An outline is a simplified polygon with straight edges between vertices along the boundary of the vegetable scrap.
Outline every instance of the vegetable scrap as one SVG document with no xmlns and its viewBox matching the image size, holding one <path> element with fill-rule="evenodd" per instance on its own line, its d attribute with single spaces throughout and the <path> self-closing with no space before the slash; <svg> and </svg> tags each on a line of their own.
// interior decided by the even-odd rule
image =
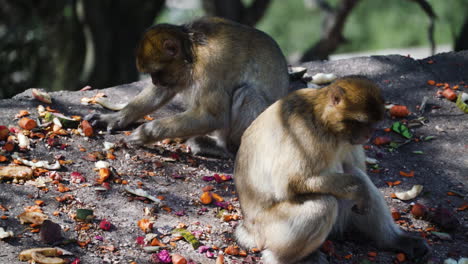
<svg viewBox="0 0 468 264">
<path fill-rule="evenodd" d="M 178 228 L 173 230 L 173 233 L 181 235 L 185 240 L 191 244 L 194 249 L 196 249 L 201 246 L 201 244 L 195 236 L 190 232 L 186 229 L 182 228 Z"/>
<path fill-rule="evenodd" d="M 312 76 L 312 80 L 311 82 L 318 85 L 330 83 L 336 79 L 337 77 L 335 74 L 331 73 L 318 73 Z"/>
<path fill-rule="evenodd" d="M 41 209 L 36 208 L 36 209 L 31 210 L 27 210 L 19 215 L 18 216 L 19 219 L 21 224 L 25 224 L 30 223 L 37 225 L 41 225 L 48 217 L 44 214 L 43 214 Z"/>
<path fill-rule="evenodd" d="M 389 111 L 391 116 L 400 118 L 407 117 L 410 113 L 409 109 L 405 106 L 401 105 L 393 105 L 390 109 Z"/>
<path fill-rule="evenodd" d="M 57 170 L 61 168 L 60 162 L 57 159 L 54 164 L 51 164 L 47 161 L 35 161 L 37 162 L 27 160 L 20 157 L 18 153 L 15 153 L 11 155 L 12 157 L 13 158 L 18 161 L 25 165 L 32 167 L 33 169 L 38 168 L 44 168 L 50 170 Z"/>
<path fill-rule="evenodd" d="M 414 171 L 407 172 L 401 171 L 400 170 L 399 174 L 404 177 L 414 177 L 415 173 Z"/>
<path fill-rule="evenodd" d="M 34 88 L 31 90 L 34 98 L 44 103 L 50 104 L 52 103 L 52 99 L 50 95 L 42 89 L 38 89 Z"/>
<path fill-rule="evenodd" d="M 393 131 L 399 134 L 408 139 L 411 139 L 413 135 L 412 134 L 409 130 L 407 126 L 400 122 L 394 122 L 391 127 Z"/>
<path fill-rule="evenodd" d="M 76 212 L 76 219 L 79 221 L 88 221 L 93 219 L 94 217 L 94 211 L 90 209 L 77 209 Z"/>
<path fill-rule="evenodd" d="M 154 224 L 152 220 L 143 218 L 145 219 L 140 219 L 137 224 L 140 229 L 144 231 L 143 232 L 147 233 L 152 231 L 153 225 Z"/>
<path fill-rule="evenodd" d="M 422 192 L 423 188 L 423 186 L 421 185 L 414 185 L 411 189 L 407 191 L 394 193 L 395 197 L 401 200 L 410 200 L 415 198 Z"/>
<path fill-rule="evenodd" d="M 49 257 L 50 256 L 57 256 L 61 255 L 61 251 L 57 248 L 31 248 L 33 249 L 29 249 L 21 251 L 19 255 L 19 260 L 22 261 L 27 261 L 32 259 L 32 253 L 36 252 L 40 253 L 45 256 Z"/>
<path fill-rule="evenodd" d="M 159 198 L 151 195 L 149 193 L 142 189 L 133 189 L 127 186 L 123 189 L 127 192 L 137 196 L 144 197 L 158 204 L 162 204 L 162 199 Z"/>
<path fill-rule="evenodd" d="M 0 240 L 2 240 L 8 238 L 15 236 L 14 235 L 12 231 L 7 231 L 2 227 L 0 227 Z"/>
<path fill-rule="evenodd" d="M 9 165 L 7 166 L 0 166 L 0 180 L 14 180 L 18 181 L 21 180 L 23 181 L 31 179 L 33 176 L 33 170 L 30 168 L 26 166 L 14 165 Z"/>
<path fill-rule="evenodd" d="M 378 146 L 383 145 L 385 145 L 391 142 L 391 138 L 387 136 L 379 136 L 374 139 L 373 143 Z"/>
<path fill-rule="evenodd" d="M 465 113 L 468 113 L 468 93 L 461 93 L 458 97 L 456 102 L 456 106 L 460 109 Z"/>
<path fill-rule="evenodd" d="M 451 101 L 453 101 L 457 99 L 457 95 L 452 89 L 448 88 L 442 91 L 442 95 L 446 98 Z"/>
</svg>

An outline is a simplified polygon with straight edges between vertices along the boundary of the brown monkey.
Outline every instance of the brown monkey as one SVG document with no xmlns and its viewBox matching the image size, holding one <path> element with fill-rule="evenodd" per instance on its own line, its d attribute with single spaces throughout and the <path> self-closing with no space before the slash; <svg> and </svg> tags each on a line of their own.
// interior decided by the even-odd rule
<svg viewBox="0 0 468 264">
<path fill-rule="evenodd" d="M 339 79 L 323 89 L 302 89 L 292 93 L 270 106 L 254 121 L 244 133 L 237 156 L 234 174 L 235 183 L 244 217 L 243 223 L 235 230 L 238 243 L 247 248 L 257 247 L 262 249 L 265 262 L 269 264 L 306 262 L 315 263 L 328 263 L 323 255 L 317 250 L 332 231 L 341 231 L 351 224 L 377 243 L 379 247 L 406 252 L 409 257 L 423 257 L 430 250 L 424 240 L 404 234 L 402 230 L 395 225 L 382 195 L 365 173 L 365 155 L 361 144 L 369 139 L 376 123 L 383 119 L 384 113 L 383 100 L 379 89 L 375 83 L 361 76 L 352 76 Z M 353 213 L 352 204 L 358 210 Z"/>
<path fill-rule="evenodd" d="M 195 154 L 221 155 L 227 149 L 235 153 L 240 143 L 241 136 L 250 123 L 265 109 L 278 99 L 287 94 L 289 82 L 286 60 L 276 42 L 266 34 L 256 29 L 219 18 L 203 18 L 188 24 L 179 26 L 166 24 L 159 24 L 147 30 L 137 48 L 136 63 L 138 70 L 143 73 L 150 73 L 153 83 L 147 87 L 119 112 L 100 115 L 96 114 L 86 117 L 96 123 L 106 123 L 109 131 L 125 127 L 147 114 L 156 110 L 168 102 L 177 94 L 181 94 L 188 106 L 185 112 L 166 118 L 152 121 L 138 127 L 127 140 L 131 144 L 146 144 L 166 138 L 185 138 L 192 137 L 188 142 Z M 194 137 L 210 134 L 212 146 L 205 146 L 201 143 L 211 141 L 204 137 Z"/>
</svg>

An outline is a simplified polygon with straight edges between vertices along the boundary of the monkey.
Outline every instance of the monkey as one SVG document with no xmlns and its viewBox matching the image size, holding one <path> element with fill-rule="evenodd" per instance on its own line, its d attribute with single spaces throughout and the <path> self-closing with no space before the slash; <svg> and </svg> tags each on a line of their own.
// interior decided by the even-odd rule
<svg viewBox="0 0 468 264">
<path fill-rule="evenodd" d="M 145 115 L 158 109 L 170 101 L 176 94 L 180 94 L 188 108 L 183 112 L 166 118 L 157 119 L 137 127 L 125 141 L 137 145 L 144 145 L 167 138 L 190 138 L 187 142 L 194 154 L 212 156 L 224 156 L 223 153 L 235 153 L 240 145 L 241 136 L 250 123 L 265 109 L 274 102 L 288 93 L 289 79 L 286 59 L 276 42 L 265 33 L 254 28 L 216 17 L 205 17 L 184 25 L 158 24 L 148 29 L 143 35 L 136 52 L 136 66 L 139 72 L 150 74 L 152 83 L 146 87 L 119 112 L 107 114 L 91 114 L 86 117 L 93 125 L 105 124 L 109 132 L 126 127 Z"/>
<path fill-rule="evenodd" d="M 380 89 L 376 83 L 365 77 L 356 75 L 339 78 L 329 85 L 320 89 L 302 89 L 292 92 L 269 107 L 256 118 L 243 134 L 235 162 L 234 175 L 235 184 L 244 218 L 234 232 L 238 244 L 246 248 L 260 248 L 265 263 L 273 264 L 298 263 L 328 263 L 326 256 L 317 249 L 331 235 L 340 234 L 349 228 L 357 229 L 382 248 L 404 252 L 411 258 L 425 258 L 430 250 L 424 239 L 404 233 L 394 222 L 383 197 L 366 173 L 365 154 L 362 145 L 370 139 L 376 126 L 384 118 L 384 103 Z"/>
</svg>

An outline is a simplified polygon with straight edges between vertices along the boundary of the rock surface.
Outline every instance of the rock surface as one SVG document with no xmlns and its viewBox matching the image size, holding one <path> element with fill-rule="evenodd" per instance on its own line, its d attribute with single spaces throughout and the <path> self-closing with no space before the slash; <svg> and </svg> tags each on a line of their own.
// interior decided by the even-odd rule
<svg viewBox="0 0 468 264">
<path fill-rule="evenodd" d="M 55 183 L 46 183 L 48 191 L 29 185 L 0 182 L 0 216 L 5 215 L 8 219 L 0 219 L 0 226 L 14 233 L 16 237 L 0 241 L 0 263 L 19 263 L 17 254 L 24 249 L 49 246 L 40 241 L 39 233 L 32 233 L 28 225 L 21 225 L 16 217 L 37 200 L 44 200 L 43 210 L 50 220 L 61 225 L 66 238 L 79 240 L 81 247 L 74 243 L 59 246 L 75 254 L 84 263 L 151 263 L 151 254 L 145 252 L 136 242 L 137 237 L 146 235 L 136 224 L 142 218 L 154 218 L 153 233 L 157 233 L 160 240 L 169 246 L 170 252 L 179 254 L 198 263 L 216 263 L 194 249 L 184 239 L 171 242 L 171 230 L 182 223 L 199 238 L 204 245 L 214 248 L 213 253 L 234 244 L 231 234 L 237 221 L 225 222 L 216 216 L 223 210 L 216 205 L 203 205 L 198 201 L 204 186 L 213 184 L 214 190 L 235 207 L 229 215 L 239 215 L 240 211 L 232 181 L 218 183 L 202 181 L 202 177 L 216 174 L 232 174 L 233 161 L 194 157 L 180 144 L 159 143 L 152 148 L 115 148 L 115 160 L 109 160 L 115 179 L 110 181 L 110 190 L 101 191 L 102 187 L 95 184 L 99 174 L 94 169 L 94 152 L 102 150 L 104 141 L 117 142 L 126 135 L 119 133 L 114 135 L 98 134 L 90 139 L 77 135 L 59 137 L 59 147 L 48 147 L 45 141 L 34 139 L 32 149 L 24 152 L 26 158 L 51 161 L 59 157 L 73 162 L 62 166 L 58 172 L 63 178 L 62 183 L 71 190 L 60 194 Z M 388 205 L 403 216 L 398 223 L 407 231 L 423 233 L 431 244 L 434 262 L 438 263 L 449 257 L 456 259 L 468 256 L 468 210 L 456 210 L 468 204 L 468 115 L 461 112 L 453 102 L 435 96 L 439 87 L 428 85 L 428 80 L 459 87 L 458 92 L 468 92 L 468 51 L 454 53 L 445 53 L 421 60 L 400 56 L 384 56 L 364 57 L 334 61 L 305 63 L 309 76 L 319 72 L 333 73 L 339 76 L 358 74 L 367 76 L 380 84 L 388 103 L 407 105 L 412 113 L 406 120 L 424 119 L 422 126 L 411 128 L 418 141 L 412 140 L 395 149 L 369 144 L 367 155 L 378 160 L 378 169 L 369 170 L 369 175 L 386 198 Z M 93 111 L 106 112 L 98 106 L 85 106 L 80 104 L 81 97 L 91 97 L 100 91 L 118 102 L 126 102 L 141 90 L 148 80 L 105 89 L 75 92 L 64 91 L 51 93 L 54 102 L 49 106 L 66 115 L 86 115 Z M 368 258 L 368 252 L 378 252 L 375 262 L 392 264 L 397 253 L 376 249 L 373 244 L 355 234 L 345 234 L 344 239 L 332 240 L 334 248 L 329 260 L 334 263 L 358 263 Z M 448 209 L 460 223 L 460 227 L 450 233 L 452 240 L 442 240 L 431 233 L 432 221 L 427 219 L 415 219 L 409 212 L 411 202 L 418 202 L 429 208 L 443 207 Z M 32 98 L 30 89 L 10 99 L 0 100 L 0 125 L 17 126 L 16 114 L 21 110 L 28 110 L 33 118 L 37 117 L 36 107 L 42 103 Z M 142 200 L 124 192 L 125 186 L 133 188 L 141 187 L 153 196 L 163 195 L 165 207 L 161 208 L 148 200 Z M 401 201 L 390 197 L 392 193 L 410 189 L 415 184 L 424 185 L 423 193 L 413 200 Z M 95 220 L 88 225 L 74 221 L 72 215 L 80 208 L 94 209 Z M 184 110 L 176 100 L 151 116 L 157 118 Z M 396 121 L 387 116 L 376 136 L 390 135 L 393 141 L 404 142 L 401 136 L 382 131 Z M 226 263 L 253 263 L 258 255 L 248 252 L 248 258 L 226 256 Z M 88 180 L 84 183 L 71 183 L 71 172 L 79 172 Z M 104 218 L 113 225 L 110 231 L 101 230 L 98 223 Z M 429 99 L 422 115 L 417 108 L 426 95 Z M 74 199 L 62 203 L 55 199 L 71 193 Z M 400 172 L 415 171 L 414 177 L 401 177 Z M 387 182 L 401 181 L 400 185 L 390 187 Z M 435 136 L 433 140 L 423 141 L 427 136 Z M 6 166 L 9 162 L 1 162 L 0 166 Z M 120 183 L 127 180 L 127 185 Z"/>
</svg>

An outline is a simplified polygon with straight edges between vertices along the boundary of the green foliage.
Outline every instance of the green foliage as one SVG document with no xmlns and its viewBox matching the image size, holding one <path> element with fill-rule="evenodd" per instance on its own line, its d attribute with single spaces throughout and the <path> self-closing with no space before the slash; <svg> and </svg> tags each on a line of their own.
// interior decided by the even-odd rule
<svg viewBox="0 0 468 264">
<path fill-rule="evenodd" d="M 352 12 L 345 26 L 344 35 L 348 42 L 340 47 L 338 52 L 348 52 L 418 46 L 429 46 L 427 28 L 429 24 L 429 19 L 419 5 L 409 0 L 362 0 Z M 274 0 L 267 14 L 257 26 L 272 35 L 278 42 L 286 54 L 290 55 L 295 52 L 303 52 L 319 39 L 322 15 L 321 11 L 316 8 L 305 8 L 303 0 Z M 451 44 L 458 33 L 468 11 L 467 0 L 428 0 L 438 17 L 435 27 L 435 38 L 436 44 Z M 335 4 L 339 1 L 335 0 L 329 2 Z"/>
<path fill-rule="evenodd" d="M 289 55 L 295 52 L 303 52 L 320 38 L 320 27 L 323 15 L 321 11 L 317 9 L 308 9 L 304 7 L 303 1 L 299 0 L 286 1 L 278 0 L 274 0 L 265 16 L 256 27 L 270 34 L 279 44 L 285 54 Z"/>
</svg>

